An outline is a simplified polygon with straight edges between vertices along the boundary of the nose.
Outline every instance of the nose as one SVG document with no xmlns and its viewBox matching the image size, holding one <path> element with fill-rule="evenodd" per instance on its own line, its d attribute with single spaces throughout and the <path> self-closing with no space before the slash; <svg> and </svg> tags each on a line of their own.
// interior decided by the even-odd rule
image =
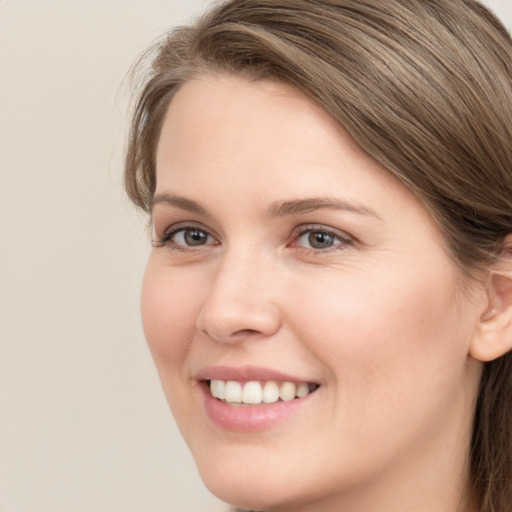
<svg viewBox="0 0 512 512">
<path fill-rule="evenodd" d="M 209 282 L 205 283 L 207 290 L 204 302 L 198 316 L 196 324 L 197 329 L 218 342 L 227 343 L 239 342 L 244 340 L 270 337 L 278 331 L 281 326 L 281 318 L 280 311 L 274 299 L 277 286 L 275 273 L 270 262 L 261 257 L 250 255 L 233 254 L 221 262 Z"/>
</svg>

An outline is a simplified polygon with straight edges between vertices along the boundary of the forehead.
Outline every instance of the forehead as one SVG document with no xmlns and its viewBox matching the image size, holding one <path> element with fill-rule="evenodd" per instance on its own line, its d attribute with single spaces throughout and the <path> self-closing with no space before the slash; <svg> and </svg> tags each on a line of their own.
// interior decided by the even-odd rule
<svg viewBox="0 0 512 512">
<path fill-rule="evenodd" d="M 334 119 L 317 104 L 292 87 L 269 81 L 248 81 L 234 76 L 203 76 L 186 84 L 178 91 L 170 105 L 164 121 L 157 149 L 157 188 L 161 188 L 167 180 L 197 180 L 200 174 L 206 172 L 211 176 L 233 172 L 233 178 L 239 180 L 250 175 L 254 181 L 269 179 L 269 175 L 275 178 L 305 179 L 314 175 L 319 179 L 328 172 L 334 180 L 350 168 L 365 167 L 369 173 L 359 173 L 357 181 L 361 183 L 367 179 L 370 171 L 382 180 L 393 180 L 390 174 L 365 153 Z"/>
<path fill-rule="evenodd" d="M 232 138 L 234 134 L 232 128 L 237 128 L 238 143 L 249 139 L 251 147 L 256 147 L 261 140 L 272 131 L 283 139 L 289 134 L 295 137 L 307 134 L 309 130 L 306 121 L 315 116 L 332 129 L 341 131 L 341 126 L 320 107 L 302 93 L 291 86 L 267 80 L 249 81 L 233 75 L 204 75 L 184 84 L 176 94 L 170 104 L 165 118 L 160 138 L 157 155 L 160 158 L 166 149 L 162 143 L 168 144 L 179 137 L 181 142 L 191 135 L 197 145 L 207 143 L 230 133 Z M 293 132 L 289 131 L 293 124 Z"/>
</svg>

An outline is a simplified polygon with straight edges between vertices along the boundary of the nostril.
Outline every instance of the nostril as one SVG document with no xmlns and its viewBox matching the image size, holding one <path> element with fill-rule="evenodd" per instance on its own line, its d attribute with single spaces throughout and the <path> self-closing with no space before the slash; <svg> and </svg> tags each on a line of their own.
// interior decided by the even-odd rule
<svg viewBox="0 0 512 512">
<path fill-rule="evenodd" d="M 241 329 L 243 330 L 239 330 L 231 334 L 232 337 L 241 336 L 253 336 L 261 334 L 261 333 L 256 330 L 250 329 Z"/>
</svg>

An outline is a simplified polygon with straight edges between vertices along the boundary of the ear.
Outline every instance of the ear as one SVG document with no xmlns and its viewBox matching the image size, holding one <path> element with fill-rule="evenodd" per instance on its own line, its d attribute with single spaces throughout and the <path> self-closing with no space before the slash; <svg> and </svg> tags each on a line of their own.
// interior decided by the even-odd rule
<svg viewBox="0 0 512 512">
<path fill-rule="evenodd" d="M 487 304 L 479 319 L 477 331 L 471 344 L 470 353 L 473 358 L 484 362 L 494 360 L 512 350 L 512 235 L 506 238 L 502 259 L 491 272 L 487 288 Z"/>
</svg>

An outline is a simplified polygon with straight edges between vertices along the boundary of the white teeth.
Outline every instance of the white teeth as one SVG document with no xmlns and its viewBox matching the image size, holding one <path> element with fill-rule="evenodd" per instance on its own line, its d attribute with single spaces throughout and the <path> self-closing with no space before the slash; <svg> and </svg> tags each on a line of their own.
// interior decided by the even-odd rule
<svg viewBox="0 0 512 512">
<path fill-rule="evenodd" d="M 220 399 L 224 399 L 225 397 L 225 381 L 219 380 L 212 380 L 210 383 L 210 387 L 212 395 L 216 398 Z"/>
<path fill-rule="evenodd" d="M 279 388 L 276 383 L 272 381 L 267 381 L 264 386 L 262 395 L 263 403 L 269 404 L 277 402 L 279 398 Z"/>
<path fill-rule="evenodd" d="M 313 388 L 307 383 L 296 384 L 292 382 L 284 382 L 279 385 L 273 381 L 265 382 L 263 386 L 259 381 L 250 381 L 243 384 L 236 381 L 210 380 L 210 388 L 212 396 L 226 402 L 234 405 L 238 404 L 257 405 L 262 403 L 267 404 L 271 404 L 276 402 L 280 399 L 283 401 L 290 401 L 297 397 L 300 398 L 309 394 Z"/>
<path fill-rule="evenodd" d="M 227 381 L 225 388 L 225 400 L 228 402 L 235 402 L 242 403 L 242 387 L 240 383 L 235 381 Z"/>
<path fill-rule="evenodd" d="M 250 381 L 245 384 L 243 388 L 242 402 L 246 404 L 260 404 L 262 400 L 262 388 L 259 382 L 254 381 Z"/>
<path fill-rule="evenodd" d="M 309 385 L 306 383 L 302 383 L 297 386 L 296 396 L 298 397 L 302 397 L 308 395 L 310 391 L 309 389 Z"/>
<path fill-rule="evenodd" d="M 284 401 L 290 401 L 294 399 L 296 394 L 296 386 L 294 383 L 290 382 L 284 382 L 281 386 L 279 392 L 279 397 Z"/>
</svg>

